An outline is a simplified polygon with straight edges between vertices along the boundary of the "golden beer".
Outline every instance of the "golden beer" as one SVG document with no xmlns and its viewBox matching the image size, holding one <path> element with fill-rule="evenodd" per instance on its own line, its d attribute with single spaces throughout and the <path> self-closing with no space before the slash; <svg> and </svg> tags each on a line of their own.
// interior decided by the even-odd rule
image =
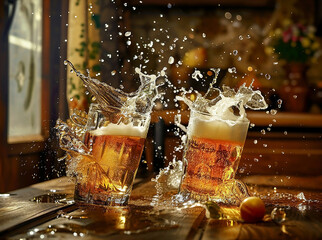
<svg viewBox="0 0 322 240">
<path fill-rule="evenodd" d="M 187 190 L 192 193 L 203 195 L 215 195 L 216 186 L 229 179 L 233 178 L 241 156 L 242 148 L 242 143 L 209 139 L 194 137 L 188 141 L 188 145 L 185 157 L 188 163 L 184 179 L 181 186 L 181 190 Z"/>
<path fill-rule="evenodd" d="M 193 198 L 206 201 L 217 195 L 218 187 L 224 182 L 234 177 L 238 167 L 246 136 L 249 122 L 248 120 L 244 120 L 234 123 L 219 119 L 215 119 L 208 115 L 192 111 L 189 122 L 187 136 L 188 134 L 188 141 L 186 146 L 184 155 L 185 171 L 180 188 L 180 193 L 188 194 Z"/>
<path fill-rule="evenodd" d="M 79 163 L 75 195 L 75 199 L 83 202 L 107 205 L 126 205 L 128 200 L 141 158 L 144 147 L 146 132 L 146 128 L 123 125 L 110 124 L 108 127 L 103 127 L 86 133 L 84 141 L 85 145 L 91 150 L 91 156 L 89 161 L 85 156 Z"/>
</svg>

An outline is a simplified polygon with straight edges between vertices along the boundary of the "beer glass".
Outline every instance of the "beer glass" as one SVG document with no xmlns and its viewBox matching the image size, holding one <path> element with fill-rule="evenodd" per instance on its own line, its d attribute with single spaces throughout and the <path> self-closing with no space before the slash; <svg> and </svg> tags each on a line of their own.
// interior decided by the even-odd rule
<svg viewBox="0 0 322 240">
<path fill-rule="evenodd" d="M 222 191 L 224 191 L 223 184 L 234 178 L 236 172 L 239 164 L 250 121 L 247 118 L 234 120 L 224 119 L 222 117 L 214 116 L 209 114 L 191 110 L 190 117 L 187 129 L 187 141 L 184 153 L 184 164 L 185 168 L 180 187 L 180 193 L 200 201 L 216 200 L 224 195 Z"/>
<path fill-rule="evenodd" d="M 95 104 L 92 104 L 89 111 L 84 140 L 84 144 L 89 148 L 91 154 L 87 157 L 83 156 L 81 162 L 78 162 L 78 169 L 76 179 L 75 200 L 87 203 L 115 206 L 122 206 L 127 204 L 132 188 L 143 150 L 150 122 L 150 112 L 146 114 L 133 114 L 129 116 L 122 115 L 117 111 L 108 115 L 101 112 Z"/>
</svg>

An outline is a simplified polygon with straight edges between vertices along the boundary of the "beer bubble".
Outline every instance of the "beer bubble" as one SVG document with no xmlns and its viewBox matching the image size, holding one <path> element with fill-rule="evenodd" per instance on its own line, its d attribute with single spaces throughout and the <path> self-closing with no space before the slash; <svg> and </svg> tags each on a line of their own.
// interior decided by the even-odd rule
<svg viewBox="0 0 322 240">
<path fill-rule="evenodd" d="M 266 132 L 263 128 L 261 131 L 261 134 L 265 135 L 266 133 Z"/>
<path fill-rule="evenodd" d="M 125 37 L 127 37 L 131 36 L 131 32 L 130 31 L 126 31 L 128 32 L 125 32 L 124 36 L 125 34 Z"/>
<path fill-rule="evenodd" d="M 258 140 L 255 140 L 253 141 L 255 145 L 256 144 L 258 143 Z"/>
<path fill-rule="evenodd" d="M 289 133 L 286 131 L 284 131 L 284 135 L 287 135 Z"/>
</svg>

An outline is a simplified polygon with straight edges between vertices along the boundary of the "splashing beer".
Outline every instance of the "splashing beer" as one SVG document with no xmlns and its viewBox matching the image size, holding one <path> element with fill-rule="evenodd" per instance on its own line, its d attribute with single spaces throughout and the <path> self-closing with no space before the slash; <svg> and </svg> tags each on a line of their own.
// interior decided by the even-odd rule
<svg viewBox="0 0 322 240">
<path fill-rule="evenodd" d="M 233 195 L 229 192 L 234 184 L 230 184 L 237 170 L 241 156 L 249 125 L 249 121 L 246 116 L 245 108 L 249 108 L 254 110 L 265 109 L 267 105 L 264 98 L 259 91 L 252 91 L 251 86 L 247 87 L 243 84 L 237 91 L 227 86 L 223 86 L 223 90 L 214 87 L 219 73 L 219 69 L 211 69 L 214 74 L 214 79 L 205 95 L 195 92 L 196 96 L 196 100 L 192 101 L 183 94 L 183 97 L 178 96 L 177 99 L 185 102 L 191 110 L 189 122 L 187 129 L 177 122 L 179 127 L 186 131 L 188 140 L 185 146 L 184 159 L 185 171 L 181 182 L 180 191 L 184 195 L 202 201 L 212 200 L 216 201 Z M 196 70 L 192 76 L 197 79 L 203 77 L 200 71 Z"/>
<path fill-rule="evenodd" d="M 76 74 L 84 83 L 87 89 L 95 98 L 96 103 L 92 103 L 88 114 L 84 113 L 78 114 L 73 114 L 66 123 L 60 120 L 57 121 L 56 128 L 58 132 L 61 148 L 67 151 L 68 169 L 69 175 L 75 176 L 76 180 L 75 199 L 81 202 L 108 205 L 126 205 L 128 201 L 144 147 L 145 138 L 146 138 L 150 122 L 150 116 L 155 100 L 160 97 L 156 83 L 158 76 L 143 74 L 140 69 L 136 69 L 141 81 L 141 85 L 135 92 L 127 93 L 106 84 L 83 74 L 77 71 L 69 61 L 65 61 L 65 64 L 70 66 Z"/>
</svg>

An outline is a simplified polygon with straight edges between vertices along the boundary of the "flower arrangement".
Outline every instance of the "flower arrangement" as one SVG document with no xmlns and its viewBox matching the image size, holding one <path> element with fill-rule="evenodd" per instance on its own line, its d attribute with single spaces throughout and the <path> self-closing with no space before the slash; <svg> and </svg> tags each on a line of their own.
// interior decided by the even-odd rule
<svg viewBox="0 0 322 240">
<path fill-rule="evenodd" d="M 320 45 L 316 38 L 315 33 L 315 27 L 310 25 L 306 26 L 300 23 L 293 23 L 290 21 L 285 21 L 283 28 L 276 28 L 275 31 L 272 31 L 268 39 L 268 46 L 265 51 L 270 54 L 272 53 L 276 53 L 279 60 L 283 60 L 288 63 L 292 62 L 303 63 L 307 63 L 311 61 L 315 62 Z"/>
</svg>

